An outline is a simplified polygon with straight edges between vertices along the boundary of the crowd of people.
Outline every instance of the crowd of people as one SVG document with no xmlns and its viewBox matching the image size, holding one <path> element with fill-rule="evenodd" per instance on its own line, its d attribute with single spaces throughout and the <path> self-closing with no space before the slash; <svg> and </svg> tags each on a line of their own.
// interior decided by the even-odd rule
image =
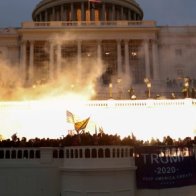
<svg viewBox="0 0 196 196">
<path fill-rule="evenodd" d="M 19 147 L 55 147 L 76 146 L 99 146 L 106 145 L 110 146 L 115 145 L 119 145 L 121 146 L 126 145 L 135 147 L 140 146 L 191 146 L 196 145 L 196 135 L 194 138 L 188 137 L 187 137 L 183 139 L 179 138 L 178 140 L 174 139 L 173 139 L 169 136 L 163 137 L 162 141 L 158 139 L 152 138 L 149 140 L 145 141 L 137 139 L 133 134 L 123 138 L 116 134 L 114 135 L 104 133 L 92 134 L 91 134 L 87 132 L 83 132 L 79 134 L 72 134 L 74 135 L 67 134 L 67 135 L 60 138 L 55 139 L 45 138 L 36 138 L 27 140 L 25 137 L 20 138 L 15 134 L 9 139 L 2 139 L 0 142 L 0 148 Z"/>
</svg>

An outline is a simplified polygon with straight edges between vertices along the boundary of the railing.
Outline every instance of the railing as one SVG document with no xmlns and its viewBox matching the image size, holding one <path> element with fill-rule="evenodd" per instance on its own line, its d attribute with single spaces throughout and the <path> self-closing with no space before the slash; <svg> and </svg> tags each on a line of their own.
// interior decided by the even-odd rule
<svg viewBox="0 0 196 196">
<path fill-rule="evenodd" d="M 40 149 L 36 148 L 38 149 L 32 148 L 2 148 L 4 149 L 0 149 L 0 159 L 40 159 Z"/>
<path fill-rule="evenodd" d="M 92 159 L 99 158 L 97 159 L 110 158 L 120 159 L 122 158 L 137 157 L 137 152 L 135 155 L 134 148 L 130 146 L 71 146 L 69 147 L 63 147 L 57 148 L 59 147 L 52 148 L 54 147 L 44 148 L 45 147 L 39 148 L 24 148 L 0 148 L 0 160 L 3 159 L 38 159 L 42 158 L 43 153 L 47 153 L 47 155 L 52 156 L 49 158 L 58 159 Z M 140 147 L 140 149 L 146 149 L 146 153 L 149 150 L 155 149 L 160 155 L 165 156 L 177 156 L 181 155 L 186 156 L 193 156 L 196 152 L 196 148 L 195 146 L 191 147 L 183 146 L 162 146 L 157 147 L 153 146 L 143 146 L 145 147 Z"/>
<path fill-rule="evenodd" d="M 123 100 L 107 99 L 109 100 L 91 101 L 87 102 L 86 105 L 90 107 L 162 107 L 169 106 L 173 107 L 188 106 L 195 106 L 196 102 L 194 99 L 168 99 L 158 100 L 154 99 L 140 100 Z"/>
<path fill-rule="evenodd" d="M 71 159 L 78 159 L 83 158 L 81 159 L 98 158 L 122 158 L 133 157 L 133 147 L 123 146 L 77 146 L 79 147 L 72 146 L 74 147 L 56 148 L 46 148 L 47 150 L 49 149 L 49 151 L 45 151 L 48 153 L 50 151 L 49 155 L 51 155 L 51 158 L 56 159 L 64 159 L 62 158 Z M 1 148 L 0 151 L 0 159 L 40 159 L 43 154 L 44 148 Z"/>
<path fill-rule="evenodd" d="M 133 157 L 133 147 L 123 146 L 86 146 L 82 147 L 67 147 L 63 150 L 65 150 L 65 158 L 72 159 L 77 159 L 81 158 L 85 159 L 96 158 L 124 158 Z"/>
<path fill-rule="evenodd" d="M 78 28 L 87 27 L 154 27 L 156 26 L 156 22 L 154 21 L 128 21 L 124 20 L 126 21 L 66 21 L 68 22 L 62 21 L 43 22 L 23 22 L 22 24 L 22 28 L 67 28 L 74 27 Z"/>
</svg>

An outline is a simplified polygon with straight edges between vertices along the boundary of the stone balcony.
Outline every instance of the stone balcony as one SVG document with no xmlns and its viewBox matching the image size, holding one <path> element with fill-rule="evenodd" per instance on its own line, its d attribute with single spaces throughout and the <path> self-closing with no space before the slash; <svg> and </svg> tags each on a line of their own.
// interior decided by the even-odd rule
<svg viewBox="0 0 196 196">
<path fill-rule="evenodd" d="M 112 27 L 124 27 L 139 28 L 143 27 L 144 28 L 151 28 L 156 27 L 156 22 L 154 21 L 67 21 L 69 22 L 61 21 L 54 21 L 50 22 L 24 22 L 22 23 L 22 27 L 23 29 L 28 28 L 69 28 L 83 28 L 92 27 L 90 28 L 97 27 L 103 28 Z"/>
</svg>

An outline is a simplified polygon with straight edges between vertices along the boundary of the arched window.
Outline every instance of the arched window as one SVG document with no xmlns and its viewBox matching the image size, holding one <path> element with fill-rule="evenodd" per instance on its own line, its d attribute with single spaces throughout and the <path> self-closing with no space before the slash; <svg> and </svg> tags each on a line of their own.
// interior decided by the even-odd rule
<svg viewBox="0 0 196 196">
<path fill-rule="evenodd" d="M 70 156 L 70 158 L 74 158 L 74 153 L 73 149 L 71 149 Z"/>
<path fill-rule="evenodd" d="M 3 159 L 4 157 L 4 151 L 2 150 L 0 150 L 0 159 Z"/>
<path fill-rule="evenodd" d="M 23 157 L 24 158 L 28 159 L 28 150 L 24 150 Z"/>
<path fill-rule="evenodd" d="M 30 159 L 34 159 L 34 150 L 30 150 L 30 157 L 29 155 Z"/>
<path fill-rule="evenodd" d="M 66 149 L 66 158 L 70 158 L 69 151 L 69 149 Z"/>
<path fill-rule="evenodd" d="M 82 149 L 79 149 L 79 158 L 83 158 L 83 153 Z"/>
<path fill-rule="evenodd" d="M 97 158 L 97 151 L 94 147 L 94 149 L 92 149 L 92 158 Z"/>
<path fill-rule="evenodd" d="M 104 149 L 100 148 L 98 150 L 98 156 L 99 158 L 103 158 L 104 156 L 103 150 Z"/>
<path fill-rule="evenodd" d="M 78 149 L 75 149 L 75 158 L 78 158 Z"/>
<path fill-rule="evenodd" d="M 85 149 L 85 158 L 90 158 L 90 149 Z"/>
<path fill-rule="evenodd" d="M 61 150 L 59 150 L 59 158 L 64 158 L 64 152 L 61 148 Z"/>
<path fill-rule="evenodd" d="M 11 157 L 12 159 L 16 159 L 16 150 L 12 150 L 11 153 Z"/>
<path fill-rule="evenodd" d="M 6 150 L 5 158 L 8 159 L 10 159 L 10 150 Z"/>
<path fill-rule="evenodd" d="M 124 155 L 124 149 L 122 147 L 121 152 L 121 156 L 123 159 Z"/>
<path fill-rule="evenodd" d="M 57 150 L 53 150 L 53 158 L 58 158 L 58 151 Z"/>
<path fill-rule="evenodd" d="M 20 159 L 22 158 L 22 150 L 18 150 L 17 154 L 17 158 Z"/>
<path fill-rule="evenodd" d="M 125 152 L 125 157 L 128 157 L 128 149 L 126 147 Z"/>
<path fill-rule="evenodd" d="M 114 158 L 116 157 L 116 149 L 113 149 L 112 152 L 113 159 Z"/>
<path fill-rule="evenodd" d="M 117 156 L 119 159 L 120 155 L 120 151 L 121 150 L 117 149 Z"/>
<path fill-rule="evenodd" d="M 131 148 L 130 151 L 130 157 L 133 157 L 133 148 Z"/>
<path fill-rule="evenodd" d="M 111 149 L 107 148 L 105 150 L 105 156 L 106 158 L 110 158 L 110 150 Z"/>
</svg>

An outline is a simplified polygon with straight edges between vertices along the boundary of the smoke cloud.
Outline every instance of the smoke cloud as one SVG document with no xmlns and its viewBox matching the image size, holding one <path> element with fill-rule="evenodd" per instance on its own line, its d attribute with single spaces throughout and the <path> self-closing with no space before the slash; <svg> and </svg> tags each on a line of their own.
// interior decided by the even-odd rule
<svg viewBox="0 0 196 196">
<path fill-rule="evenodd" d="M 95 58 L 89 57 L 82 57 L 80 65 L 78 63 L 77 56 L 76 56 L 70 60 L 67 60 L 61 57 L 61 69 L 52 80 L 47 81 L 47 83 L 41 83 L 39 80 L 27 87 L 23 85 L 23 80 L 19 71 L 20 65 L 14 65 L 9 63 L 9 59 L 0 59 L 0 67 L 1 71 L 0 76 L 0 100 L 21 100 L 42 99 L 55 98 L 60 97 L 73 99 L 73 97 L 80 99 L 91 99 L 95 94 L 95 88 L 99 84 L 98 80 L 104 71 L 104 65 L 99 61 Z M 65 43 L 66 47 L 66 41 L 76 39 L 73 35 L 67 34 L 62 35 L 64 36 L 57 36 L 51 37 L 54 46 L 59 43 Z M 49 54 L 49 48 L 45 47 L 45 52 Z M 55 63 L 54 67 L 58 66 Z M 28 74 L 31 75 L 31 73 Z"/>
</svg>

